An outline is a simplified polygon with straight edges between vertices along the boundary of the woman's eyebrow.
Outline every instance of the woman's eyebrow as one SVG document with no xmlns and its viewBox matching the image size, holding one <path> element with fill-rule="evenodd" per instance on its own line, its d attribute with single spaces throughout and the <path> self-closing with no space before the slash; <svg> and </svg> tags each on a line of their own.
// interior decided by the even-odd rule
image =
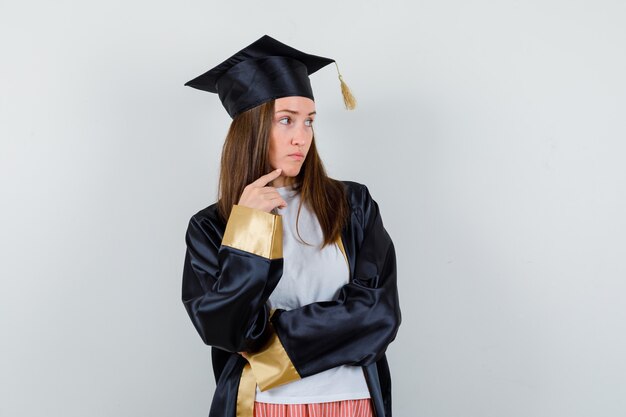
<svg viewBox="0 0 626 417">
<path fill-rule="evenodd" d="M 299 114 L 299 112 L 293 110 L 287 109 L 282 109 L 284 110 L 279 110 L 275 112 L 277 113 L 282 112 L 286 112 L 294 114 Z M 310 112 L 309 115 L 317 114 L 316 113 L 316 111 L 312 111 L 314 112 Z"/>
</svg>

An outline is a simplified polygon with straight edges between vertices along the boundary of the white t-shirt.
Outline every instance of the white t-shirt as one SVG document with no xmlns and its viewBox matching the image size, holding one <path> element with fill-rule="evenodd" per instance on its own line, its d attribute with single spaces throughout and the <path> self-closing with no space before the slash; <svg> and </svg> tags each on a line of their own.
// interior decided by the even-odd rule
<svg viewBox="0 0 626 417">
<path fill-rule="evenodd" d="M 277 209 L 283 221 L 283 274 L 276 288 L 269 298 L 270 307 L 291 310 L 317 301 L 329 301 L 337 298 L 340 288 L 349 282 L 349 270 L 345 257 L 336 244 L 319 249 L 323 240 L 323 233 L 316 216 L 306 205 L 302 206 L 298 222 L 298 229 L 303 240 L 313 246 L 302 243 L 296 231 L 296 219 L 301 196 L 289 186 L 276 188 L 288 205 L 285 209 Z M 295 404 L 329 402 L 352 399 L 370 398 L 362 367 L 344 365 L 262 392 L 256 387 L 256 401 L 260 402 L 280 404 Z"/>
</svg>

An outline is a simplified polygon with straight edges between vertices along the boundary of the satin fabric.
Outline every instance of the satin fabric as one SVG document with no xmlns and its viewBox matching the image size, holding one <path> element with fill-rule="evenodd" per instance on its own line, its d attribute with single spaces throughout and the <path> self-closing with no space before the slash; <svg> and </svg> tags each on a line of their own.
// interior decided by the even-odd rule
<svg viewBox="0 0 626 417">
<path fill-rule="evenodd" d="M 335 61 L 332 59 L 305 53 L 289 46 L 265 34 L 260 38 L 221 63 L 203 74 L 184 84 L 187 86 L 218 94 L 223 105 L 232 118 L 245 111 L 273 99 L 288 96 L 303 96 L 314 100 L 309 75 Z"/>
<path fill-rule="evenodd" d="M 273 331 L 266 345 L 262 350 L 260 354 L 251 353 L 246 356 L 256 379 L 256 384 L 262 392 L 278 386 L 300 379 L 299 375 L 276 334 Z M 255 396 L 253 391 L 250 395 Z"/>
<path fill-rule="evenodd" d="M 282 274 L 283 259 L 270 259 L 235 248 L 221 245 L 226 224 L 218 218 L 216 203 L 200 211 L 191 218 L 186 236 L 187 248 L 183 278 L 182 300 L 195 327 L 205 343 L 212 346 L 213 369 L 217 384 L 209 417 L 236 417 L 237 394 L 242 371 L 247 362 L 237 351 L 255 352 L 269 339 L 273 327 L 298 374 L 303 377 L 340 365 L 355 365 L 363 368 L 377 417 L 391 417 L 391 379 L 385 353 L 388 344 L 394 340 L 401 322 L 397 285 L 395 250 L 391 239 L 384 227 L 377 203 L 373 200 L 366 186 L 352 181 L 343 181 L 351 210 L 348 222 L 340 234 L 350 267 L 351 281 L 342 288 L 338 300 L 314 303 L 290 311 L 276 310 L 271 318 L 272 327 L 268 325 L 270 312 L 266 302 Z"/>
<path fill-rule="evenodd" d="M 310 82 L 306 65 L 295 59 L 279 56 L 266 57 L 246 60 L 235 65 L 216 82 L 219 98 L 232 119 L 238 114 L 276 97 L 297 96 L 307 97 L 314 101 L 313 91 Z"/>
<path fill-rule="evenodd" d="M 226 244 L 232 248 L 240 249 L 260 256 L 266 258 L 272 259 L 283 258 L 282 251 L 283 247 L 282 236 L 278 231 L 282 231 L 282 217 L 244 206 L 234 205 L 229 220 L 230 228 L 227 227 L 224 233 L 222 244 Z"/>
</svg>

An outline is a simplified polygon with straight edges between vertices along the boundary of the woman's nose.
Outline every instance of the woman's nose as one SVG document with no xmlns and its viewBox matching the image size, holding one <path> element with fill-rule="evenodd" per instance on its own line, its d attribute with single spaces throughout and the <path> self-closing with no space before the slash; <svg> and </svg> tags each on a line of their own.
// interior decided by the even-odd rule
<svg viewBox="0 0 626 417">
<path fill-rule="evenodd" d="M 307 138 L 308 132 L 304 129 L 298 129 L 294 132 L 294 136 L 292 138 L 292 143 L 295 145 L 301 146 L 305 144 L 307 140 Z"/>
</svg>

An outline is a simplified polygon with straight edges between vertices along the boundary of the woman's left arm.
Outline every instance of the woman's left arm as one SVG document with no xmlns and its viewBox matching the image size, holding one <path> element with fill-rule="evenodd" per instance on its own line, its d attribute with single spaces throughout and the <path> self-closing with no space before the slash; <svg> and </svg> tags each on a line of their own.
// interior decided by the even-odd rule
<svg viewBox="0 0 626 417">
<path fill-rule="evenodd" d="M 276 336 L 261 351 L 247 355 L 260 388 L 265 390 L 289 381 L 277 377 L 276 373 L 293 366 L 301 378 L 341 365 L 368 365 L 378 360 L 384 353 L 389 343 L 395 339 L 401 320 L 398 296 L 395 249 L 392 240 L 384 227 L 377 203 L 372 198 L 364 185 L 362 191 L 363 224 L 363 240 L 358 252 L 352 281 L 342 287 L 338 300 L 314 303 L 289 311 L 277 310 L 270 319 Z"/>
</svg>

